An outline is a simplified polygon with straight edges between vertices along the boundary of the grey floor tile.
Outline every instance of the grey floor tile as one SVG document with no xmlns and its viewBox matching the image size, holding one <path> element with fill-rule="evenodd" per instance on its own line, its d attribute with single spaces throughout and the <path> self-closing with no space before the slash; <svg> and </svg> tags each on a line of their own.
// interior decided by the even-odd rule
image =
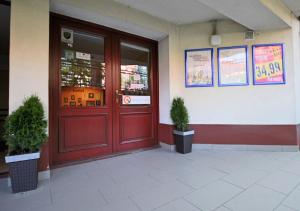
<svg viewBox="0 0 300 211">
<path fill-rule="evenodd" d="M 0 179 L 0 211 L 23 211 L 112 211 L 127 210 L 131 211 L 146 210 L 193 210 L 204 210 L 228 211 L 237 210 L 266 211 L 274 209 L 280 211 L 300 211 L 300 188 L 298 176 L 300 176 L 300 153 L 278 152 L 239 151 L 227 150 L 195 150 L 190 154 L 183 155 L 173 152 L 168 152 L 160 149 L 156 149 L 107 159 L 99 160 L 51 170 L 51 177 L 50 182 L 41 182 L 37 190 L 21 194 L 12 194 L 6 180 Z"/>
<path fill-rule="evenodd" d="M 208 168 L 203 168 L 201 172 L 194 174 L 188 174 L 182 175 L 178 177 L 178 180 L 185 184 L 186 184 L 196 189 L 198 189 L 206 185 L 223 177 L 227 175 L 226 174 L 216 170 Z"/>
<path fill-rule="evenodd" d="M 299 186 L 284 200 L 283 204 L 287 206 L 288 207 L 298 210 L 300 210 L 300 186 Z"/>
<path fill-rule="evenodd" d="M 2 201 L 0 207 L 1 211 L 18 211 L 23 210 L 28 211 L 37 208 L 42 209 L 42 207 L 50 206 L 52 203 L 51 198 L 51 194 L 49 188 L 39 187 L 38 189 L 31 191 L 22 193 L 12 194 L 11 193 L 11 198 L 7 199 L 4 201 Z"/>
<path fill-rule="evenodd" d="M 139 207 L 143 210 L 151 210 L 159 207 L 171 201 L 184 196 L 193 191 L 193 189 L 179 182 L 171 182 L 173 183 L 168 183 L 139 194 L 137 194 L 131 197 Z"/>
<path fill-rule="evenodd" d="M 251 170 L 241 170 L 240 172 L 236 172 L 226 175 L 228 176 L 223 177 L 223 181 L 224 180 L 231 183 L 243 188 L 247 188 L 252 185 L 256 182 L 261 179 L 267 175 L 267 173 L 263 171 Z"/>
<path fill-rule="evenodd" d="M 90 206 L 91 208 L 94 207 L 99 207 L 103 205 L 108 204 L 107 203 L 101 193 L 96 189 L 92 189 L 89 187 L 84 187 L 86 188 L 81 188 L 70 192 L 68 191 L 63 194 L 59 193 L 60 194 L 52 194 L 53 205 L 63 206 L 65 204 L 70 204 L 74 206 L 74 208 L 81 207 L 86 207 Z"/>
<path fill-rule="evenodd" d="M 177 177 L 176 175 L 169 173 L 160 169 L 153 169 L 147 174 L 151 177 L 157 181 L 161 183 L 167 183 L 176 181 Z"/>
<path fill-rule="evenodd" d="M 245 165 L 249 168 L 264 171 L 270 173 L 278 169 L 285 164 L 281 162 L 276 160 L 271 160 L 265 159 L 264 162 L 261 162 L 262 159 L 259 160 L 255 161 L 257 162 L 245 163 Z"/>
<path fill-rule="evenodd" d="M 126 199 L 114 202 L 114 203 L 109 204 L 105 206 L 100 207 L 99 211 L 131 211 L 140 211 L 140 210 L 134 202 L 128 198 L 129 199 Z"/>
<path fill-rule="evenodd" d="M 240 193 L 241 193 L 242 189 L 238 188 L 237 187 L 225 182 L 219 181 L 217 181 L 202 188 L 192 193 L 185 197 L 184 198 L 188 201 L 204 211 L 208 210 L 212 210 L 216 209 L 232 198 Z"/>
<path fill-rule="evenodd" d="M 220 207 L 215 210 L 216 211 L 231 211 L 231 210 L 223 206 Z"/>
<path fill-rule="evenodd" d="M 107 183 L 100 187 L 99 190 L 107 201 L 110 202 L 119 201 L 117 200 L 125 199 L 132 195 L 145 192 L 161 185 L 159 182 L 149 176 L 143 178 L 139 178 L 127 181 L 121 184 Z"/>
<path fill-rule="evenodd" d="M 212 166 L 212 168 L 214 168 L 225 173 L 229 174 L 246 170 L 249 169 L 242 163 L 244 162 L 234 162 L 222 160 L 221 160 Z"/>
<path fill-rule="evenodd" d="M 78 190 L 90 188 L 91 189 L 97 190 L 97 183 L 94 183 L 94 180 L 90 179 L 87 177 L 81 178 L 73 176 L 67 177 L 69 176 L 65 176 L 63 179 L 59 180 L 55 180 L 50 182 L 50 185 L 51 193 L 55 196 L 59 197 L 71 192 L 77 192 Z"/>
<path fill-rule="evenodd" d="M 289 194 L 300 182 L 300 177 L 296 175 L 289 173 L 288 173 L 281 171 L 276 171 L 259 181 L 257 184 L 259 184 L 277 191 L 285 194 Z"/>
<path fill-rule="evenodd" d="M 280 206 L 273 211 L 298 211 L 296 210 L 283 205 Z"/>
<path fill-rule="evenodd" d="M 119 166 L 118 165 L 114 165 L 117 166 L 113 168 L 112 166 L 110 169 L 110 175 L 115 182 L 119 184 L 120 184 L 129 180 L 131 180 L 137 177 L 143 177 L 147 175 L 149 173 L 144 171 L 136 167 L 131 164 L 124 164 Z"/>
<path fill-rule="evenodd" d="M 266 188 L 255 185 L 234 198 L 225 204 L 225 206 L 234 211 L 255 211 L 253 210 L 262 211 L 270 211 L 276 208 L 281 202 L 284 198 L 285 197 L 284 195 Z"/>
<path fill-rule="evenodd" d="M 183 199 L 180 199 L 173 201 L 154 210 L 157 211 L 200 211 L 200 209 L 192 205 Z"/>
<path fill-rule="evenodd" d="M 286 163 L 287 164 L 283 166 L 279 169 L 285 170 L 284 171 L 296 174 L 300 176 L 300 159 L 298 160 L 299 159 L 295 160 L 294 160 L 290 162 Z"/>
</svg>

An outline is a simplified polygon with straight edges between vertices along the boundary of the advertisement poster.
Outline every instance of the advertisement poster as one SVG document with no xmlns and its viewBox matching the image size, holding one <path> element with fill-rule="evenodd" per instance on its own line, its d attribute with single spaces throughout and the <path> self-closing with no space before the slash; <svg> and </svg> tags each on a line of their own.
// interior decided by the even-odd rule
<svg viewBox="0 0 300 211">
<path fill-rule="evenodd" d="M 253 58 L 254 84 L 285 84 L 284 65 L 283 48 L 283 44 L 271 44 L 269 45 L 257 45 L 253 46 Z"/>
<path fill-rule="evenodd" d="M 186 70 L 185 74 L 186 83 L 186 87 L 198 87 L 213 86 L 213 49 L 196 49 L 194 50 L 186 50 L 185 53 L 185 66 Z"/>
<path fill-rule="evenodd" d="M 218 68 L 219 86 L 231 86 L 248 85 L 248 81 L 247 60 L 247 47 L 245 46 L 241 46 L 237 47 L 233 47 L 219 48 L 218 51 Z"/>
</svg>

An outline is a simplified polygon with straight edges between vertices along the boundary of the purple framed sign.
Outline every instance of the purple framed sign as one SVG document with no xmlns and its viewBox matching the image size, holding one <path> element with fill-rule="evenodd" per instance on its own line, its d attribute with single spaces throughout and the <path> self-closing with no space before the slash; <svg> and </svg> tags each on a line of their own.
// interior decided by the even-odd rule
<svg viewBox="0 0 300 211">
<path fill-rule="evenodd" d="M 286 84 L 285 77 L 284 52 L 284 46 L 281 42 L 277 44 L 260 44 L 252 46 L 253 68 L 253 77 L 254 85 L 279 84 Z"/>
<path fill-rule="evenodd" d="M 226 47 L 218 48 L 218 85 L 221 86 L 245 86 L 249 85 L 248 72 L 248 61 L 247 46 L 234 46 L 230 47 Z"/>
<path fill-rule="evenodd" d="M 211 87 L 214 85 L 213 82 L 213 49 L 211 48 L 207 48 L 203 49 L 193 49 L 185 50 L 185 86 L 188 87 Z"/>
</svg>

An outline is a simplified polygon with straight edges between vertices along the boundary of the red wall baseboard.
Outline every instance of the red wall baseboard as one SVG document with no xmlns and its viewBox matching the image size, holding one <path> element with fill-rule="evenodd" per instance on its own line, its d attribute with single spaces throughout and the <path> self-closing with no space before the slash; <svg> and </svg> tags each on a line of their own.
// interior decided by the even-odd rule
<svg viewBox="0 0 300 211">
<path fill-rule="evenodd" d="M 298 145 L 300 142 L 300 125 L 218 125 L 196 124 L 191 124 L 189 128 L 195 130 L 195 134 L 193 139 L 193 143 L 210 144 L 234 144 L 257 145 Z M 159 141 L 168 144 L 174 144 L 172 132 L 173 130 L 173 125 L 163 124 L 159 124 Z"/>
</svg>

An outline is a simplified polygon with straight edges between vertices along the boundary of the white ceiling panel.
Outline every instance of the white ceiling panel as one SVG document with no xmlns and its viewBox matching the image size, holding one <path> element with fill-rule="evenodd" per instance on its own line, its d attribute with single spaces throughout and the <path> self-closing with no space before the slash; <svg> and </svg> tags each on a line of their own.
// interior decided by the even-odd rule
<svg viewBox="0 0 300 211">
<path fill-rule="evenodd" d="M 211 20 L 230 19 L 252 30 L 270 30 L 286 28 L 290 26 L 286 22 L 275 14 L 264 4 L 259 0 L 110 0 L 86 1 L 86 5 L 103 4 L 108 4 L 107 8 L 110 9 L 117 7 L 116 11 L 127 11 L 122 15 L 118 16 L 101 10 L 92 10 L 88 7 L 83 7 L 77 4 L 79 0 L 75 1 L 71 0 L 51 0 L 51 11 L 76 18 L 92 22 L 153 39 L 159 40 L 167 36 L 167 31 L 160 29 L 152 28 L 150 21 L 148 25 L 142 25 L 132 19 L 127 20 L 126 16 L 133 12 L 141 12 L 158 18 L 152 20 L 161 21 L 166 21 L 177 24 L 188 24 L 198 22 L 203 22 Z M 297 12 L 300 7 L 300 0 L 283 0 L 289 7 Z M 134 15 L 130 18 L 139 16 Z"/>
<path fill-rule="evenodd" d="M 203 4 L 196 0 L 113 0 L 127 6 L 141 11 L 151 15 L 168 21 L 177 24 L 187 24 L 197 22 L 202 22 L 217 19 L 225 19 L 225 16 L 224 16 L 207 6 Z"/>
<path fill-rule="evenodd" d="M 267 30 L 287 28 L 289 26 L 282 19 L 275 14 L 268 8 L 259 0 L 222 0 L 224 1 L 218 0 L 196 0 L 216 10 L 220 13 L 237 22 L 253 30 Z M 296 0 L 296 1 L 300 1 L 300 0 Z"/>
<path fill-rule="evenodd" d="M 283 1 L 290 10 L 293 11 L 293 12 L 298 18 L 300 15 L 300 0 L 283 0 Z"/>
<path fill-rule="evenodd" d="M 80 8 L 69 4 L 62 3 L 58 1 L 54 0 L 51 0 L 51 12 L 53 12 L 64 15 L 82 20 L 83 20 L 101 25 L 120 30 L 126 32 L 134 34 L 151 39 L 156 40 L 160 40 L 167 36 L 167 34 L 158 31 L 154 31 L 150 29 L 127 21 L 127 20 L 106 16 L 100 13 L 97 13 L 93 11 L 88 10 L 84 8 Z"/>
</svg>

